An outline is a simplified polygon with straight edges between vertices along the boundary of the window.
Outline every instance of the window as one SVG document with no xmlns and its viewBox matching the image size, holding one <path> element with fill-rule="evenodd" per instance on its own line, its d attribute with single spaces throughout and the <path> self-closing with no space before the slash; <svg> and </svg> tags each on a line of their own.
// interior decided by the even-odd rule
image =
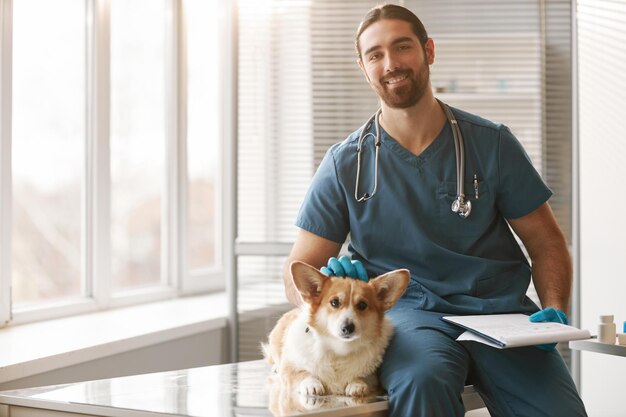
<svg viewBox="0 0 626 417">
<path fill-rule="evenodd" d="M 186 13 L 187 41 L 186 45 L 187 65 L 187 113 L 186 123 L 187 151 L 187 234 L 186 245 L 187 269 L 190 279 L 186 282 L 194 281 L 214 272 L 222 255 L 219 229 L 219 212 L 215 197 L 221 193 L 219 174 L 222 167 L 222 149 L 220 141 L 223 125 L 220 113 L 222 106 L 219 93 L 221 80 L 219 68 L 220 60 L 216 44 L 211 44 L 206 41 L 220 39 L 219 25 L 206 23 L 208 19 L 219 14 L 217 2 L 201 0 L 186 0 Z"/>
<path fill-rule="evenodd" d="M 113 291 L 152 285 L 161 282 L 161 247 L 164 195 L 166 130 L 165 85 L 166 60 L 165 51 L 166 34 L 165 2 L 149 0 L 111 0 L 111 7 L 111 244 L 111 274 Z"/>
<path fill-rule="evenodd" d="M 149 0 L 114 0 L 110 2 L 111 30 L 110 54 L 111 82 L 110 144 L 111 154 L 111 275 L 113 292 L 161 283 L 161 250 L 164 196 L 166 132 L 165 83 L 166 58 L 165 53 L 165 2 Z"/>
<path fill-rule="evenodd" d="M 53 2 L 42 0 L 22 0 L 13 2 L 13 42 L 12 165 L 13 196 L 12 201 L 12 274 L 13 304 L 19 308 L 81 296 L 84 292 L 82 262 L 81 264 L 83 227 L 81 215 L 84 196 L 83 183 L 86 121 L 86 71 L 85 60 L 86 48 L 85 3 L 68 0 Z"/>
<path fill-rule="evenodd" d="M 213 3 L 196 0 L 98 0 L 76 1 L 17 0 L 0 3 L 0 191 L 0 324 L 12 318 L 20 322 L 224 287 L 221 208 L 221 150 L 223 109 L 219 106 L 222 50 L 220 14 Z"/>
</svg>

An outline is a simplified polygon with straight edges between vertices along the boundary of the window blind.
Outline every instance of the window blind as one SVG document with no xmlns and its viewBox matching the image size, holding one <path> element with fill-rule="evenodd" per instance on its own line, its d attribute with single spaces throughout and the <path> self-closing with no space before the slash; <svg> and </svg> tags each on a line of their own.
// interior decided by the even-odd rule
<svg viewBox="0 0 626 417">
<path fill-rule="evenodd" d="M 313 172 L 312 158 L 313 134 L 311 127 L 311 99 L 309 1 L 299 0 L 272 0 L 239 5 L 239 33 L 238 196 L 237 220 L 238 224 L 238 242 L 259 244 L 262 248 L 280 242 L 292 242 L 295 237 L 294 219 Z M 239 343 L 237 355 L 239 360 L 258 359 L 261 353 L 259 343 L 264 340 L 281 313 L 288 309 L 283 289 L 282 272 L 283 256 L 272 255 L 268 249 L 265 256 L 251 255 L 244 250 L 237 251 L 238 292 L 237 299 Z"/>
<path fill-rule="evenodd" d="M 544 81 L 543 85 L 544 107 L 544 118 L 543 139 L 542 143 L 544 167 L 543 175 L 554 193 L 550 203 L 559 224 L 569 243 L 572 238 L 572 121 L 572 10 L 571 0 L 555 0 L 544 2 L 544 32 L 545 36 L 544 57 Z"/>
<path fill-rule="evenodd" d="M 367 11 L 378 3 L 374 1 L 358 0 L 337 2 L 330 0 L 317 0 L 312 3 L 311 14 L 311 43 L 313 107 L 312 111 L 314 138 L 313 146 L 314 158 L 311 162 L 317 167 L 330 146 L 345 139 L 349 134 L 364 124 L 367 119 L 376 111 L 378 105 L 377 97 L 368 85 L 357 63 L 357 56 L 354 46 L 354 36 L 359 23 Z"/>
<path fill-rule="evenodd" d="M 251 242 L 293 241 L 294 231 L 292 224 L 312 173 L 311 156 L 312 139 L 309 24 L 308 13 L 308 0 L 274 0 L 250 4 L 240 8 L 239 101 L 239 195 L 238 220 L 239 240 Z"/>
</svg>

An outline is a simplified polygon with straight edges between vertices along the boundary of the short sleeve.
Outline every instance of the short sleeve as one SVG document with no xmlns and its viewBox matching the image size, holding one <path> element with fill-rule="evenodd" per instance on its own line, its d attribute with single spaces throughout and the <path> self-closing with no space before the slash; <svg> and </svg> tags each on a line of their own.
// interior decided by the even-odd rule
<svg viewBox="0 0 626 417">
<path fill-rule="evenodd" d="M 314 234 L 338 243 L 344 243 L 349 230 L 348 212 L 344 189 L 339 182 L 333 152 L 336 147 L 331 147 L 324 157 L 313 178 L 302 204 L 296 220 L 295 225 Z"/>
<path fill-rule="evenodd" d="M 497 199 L 497 204 L 504 217 L 508 219 L 518 218 L 530 213 L 547 201 L 553 194 L 533 165 L 531 160 L 521 144 L 508 128 L 503 126 L 500 130 L 498 164 L 499 168 L 499 183 Z"/>
</svg>

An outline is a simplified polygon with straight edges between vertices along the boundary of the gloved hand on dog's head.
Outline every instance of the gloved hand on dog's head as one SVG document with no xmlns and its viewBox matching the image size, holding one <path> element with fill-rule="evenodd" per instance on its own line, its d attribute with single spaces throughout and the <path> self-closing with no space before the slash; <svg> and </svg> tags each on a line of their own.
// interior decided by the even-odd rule
<svg viewBox="0 0 626 417">
<path fill-rule="evenodd" d="M 321 268 L 320 271 L 327 276 L 348 277 L 358 279 L 362 281 L 368 282 L 369 280 L 366 270 L 360 261 L 356 260 L 351 261 L 348 257 L 344 255 L 339 258 L 331 257 L 328 261 L 328 265 Z"/>
<path fill-rule="evenodd" d="M 549 322 L 565 324 L 570 324 L 567 315 L 561 310 L 549 307 L 542 310 L 536 312 L 529 317 L 530 322 Z M 542 350 L 548 351 L 552 351 L 555 347 L 557 343 L 552 343 L 548 344 L 536 345 L 536 347 Z"/>
</svg>

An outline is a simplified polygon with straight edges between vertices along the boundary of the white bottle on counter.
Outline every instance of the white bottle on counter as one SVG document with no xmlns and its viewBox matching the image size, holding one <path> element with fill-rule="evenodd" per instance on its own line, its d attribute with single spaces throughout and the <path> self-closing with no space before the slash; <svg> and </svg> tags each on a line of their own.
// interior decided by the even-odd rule
<svg viewBox="0 0 626 417">
<path fill-rule="evenodd" d="M 616 326 L 614 322 L 613 323 L 614 317 L 613 315 L 600 315 L 600 323 L 598 329 L 598 341 L 602 343 L 614 345 L 616 340 Z"/>
</svg>

